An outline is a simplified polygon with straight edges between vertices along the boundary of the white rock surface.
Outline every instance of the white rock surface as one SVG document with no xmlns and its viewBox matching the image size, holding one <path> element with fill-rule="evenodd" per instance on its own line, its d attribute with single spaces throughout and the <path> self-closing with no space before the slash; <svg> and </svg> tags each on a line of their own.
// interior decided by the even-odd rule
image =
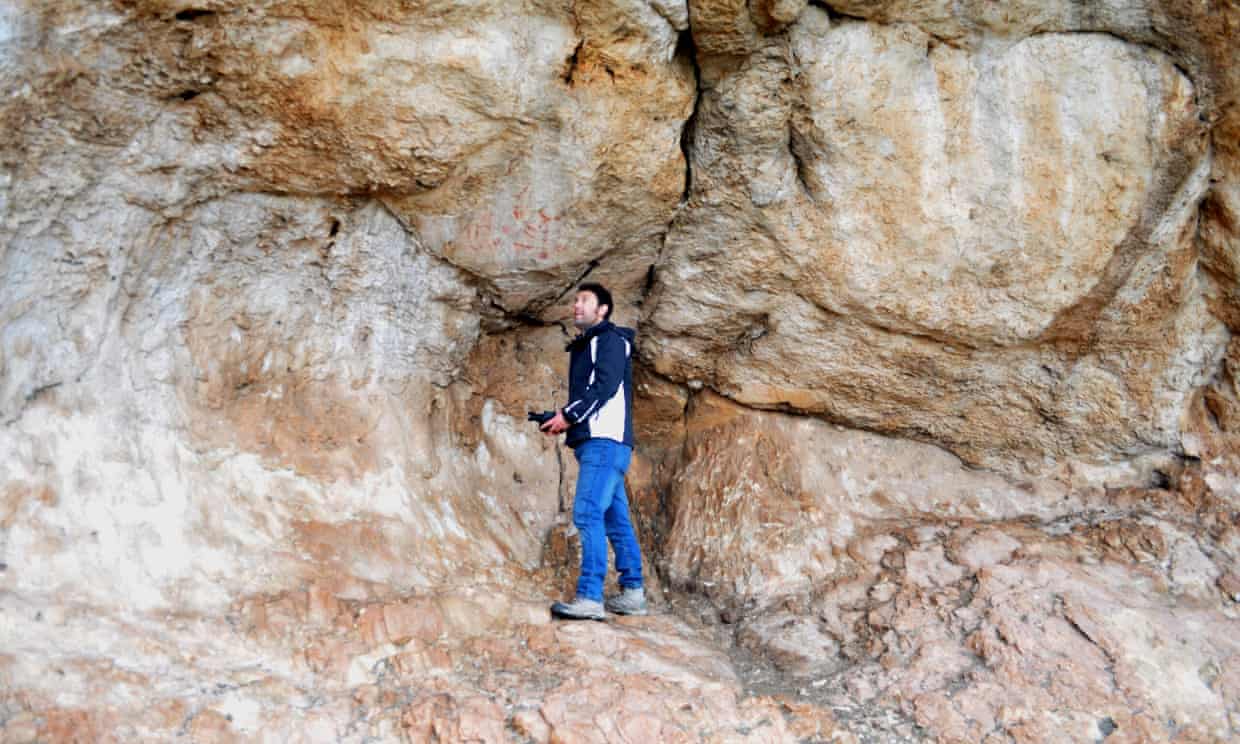
<svg viewBox="0 0 1240 744">
<path fill-rule="evenodd" d="M 785 37 L 764 41 L 741 65 L 723 66 L 709 77 L 692 131 L 693 194 L 675 223 L 651 311 L 646 355 L 661 373 L 683 381 L 700 380 L 743 404 L 815 413 L 839 422 L 943 443 L 969 462 L 1014 471 L 1035 471 L 1062 457 L 1106 463 L 1179 448 L 1181 416 L 1197 387 L 1213 375 L 1228 334 L 1206 307 L 1206 287 L 1195 272 L 1193 226 L 1211 175 L 1211 157 L 1193 86 L 1168 55 L 1097 33 L 985 38 L 969 47 L 948 45 L 913 25 L 831 21 L 821 8 L 808 8 Z"/>
</svg>

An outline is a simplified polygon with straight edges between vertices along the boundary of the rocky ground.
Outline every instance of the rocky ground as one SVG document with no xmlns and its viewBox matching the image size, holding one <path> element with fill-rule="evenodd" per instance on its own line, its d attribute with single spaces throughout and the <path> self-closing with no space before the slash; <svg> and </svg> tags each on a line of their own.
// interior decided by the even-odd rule
<svg viewBox="0 0 1240 744">
<path fill-rule="evenodd" d="M 195 616 L 148 618 L 140 627 L 76 608 L 47 613 L 6 599 L 5 617 L 30 629 L 10 647 L 19 654 L 5 665 L 38 664 L 46 680 L 44 689 L 4 692 L 1 731 L 5 742 L 66 741 L 489 741 L 756 741 L 829 740 L 841 733 L 829 713 L 789 696 L 750 696 L 723 648 L 660 605 L 652 616 L 599 623 L 551 623 L 545 598 L 513 601 L 510 588 L 479 586 L 470 590 L 381 601 L 341 601 L 321 586 L 276 597 L 251 597 L 224 618 Z"/>
<path fill-rule="evenodd" d="M 222 616 L 185 613 L 109 616 L 88 605 L 30 603 L 8 593 L 3 599 L 5 677 L 27 682 L 0 697 L 0 741 L 225 741 L 800 742 L 985 741 L 1222 742 L 1240 732 L 1239 574 L 1233 558 L 1240 535 L 1240 515 L 1188 471 L 1179 490 L 1116 491 L 1105 508 L 1051 521 L 988 522 L 957 519 L 886 528 L 851 544 L 834 579 L 763 605 L 737 606 L 696 593 L 652 590 L 652 615 L 581 623 L 551 622 L 547 610 L 569 556 L 550 551 L 546 568 L 518 580 L 375 599 L 373 586 L 309 585 L 302 590 L 241 598 Z"/>
</svg>

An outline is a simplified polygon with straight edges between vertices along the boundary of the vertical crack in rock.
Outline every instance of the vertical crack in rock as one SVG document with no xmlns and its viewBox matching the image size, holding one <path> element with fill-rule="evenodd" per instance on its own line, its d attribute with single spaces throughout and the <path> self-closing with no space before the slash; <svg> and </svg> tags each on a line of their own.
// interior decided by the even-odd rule
<svg viewBox="0 0 1240 744">
<path fill-rule="evenodd" d="M 640 294 L 635 304 L 639 311 L 639 316 L 636 322 L 636 330 L 640 334 L 654 307 L 658 305 L 658 298 L 656 294 L 659 286 L 658 267 L 663 265 L 667 251 L 668 240 L 670 232 L 665 230 L 660 237 L 659 250 L 653 261 L 647 268 L 640 290 Z M 651 297 L 654 297 L 654 303 L 650 303 Z"/>
<path fill-rule="evenodd" d="M 692 162 L 692 140 L 703 93 L 701 72 L 697 57 L 697 51 L 692 35 L 692 18 L 689 27 L 680 33 L 674 54 L 674 58 L 685 58 L 691 66 L 694 77 L 695 95 L 693 107 L 681 130 L 680 146 L 685 163 L 685 183 L 679 206 L 687 204 L 691 196 L 693 183 Z"/>
<path fill-rule="evenodd" d="M 584 44 L 584 40 L 578 42 L 574 48 L 572 53 L 566 61 L 566 68 L 562 78 L 569 87 L 573 87 L 574 83 L 574 77 L 579 61 L 579 54 Z"/>
<path fill-rule="evenodd" d="M 803 138 L 799 136 L 794 123 L 790 117 L 788 125 L 788 151 L 794 162 L 794 170 L 798 184 L 807 197 L 813 201 L 817 201 L 814 189 L 811 184 L 811 177 L 809 167 L 803 154 L 803 149 L 805 145 Z"/>
<path fill-rule="evenodd" d="M 637 302 L 638 306 L 642 306 L 654 288 L 657 279 L 656 272 L 656 266 L 661 262 L 666 245 L 667 239 L 667 232 L 660 237 L 660 252 L 655 262 L 650 264 L 648 267 L 642 284 L 640 296 Z"/>
</svg>

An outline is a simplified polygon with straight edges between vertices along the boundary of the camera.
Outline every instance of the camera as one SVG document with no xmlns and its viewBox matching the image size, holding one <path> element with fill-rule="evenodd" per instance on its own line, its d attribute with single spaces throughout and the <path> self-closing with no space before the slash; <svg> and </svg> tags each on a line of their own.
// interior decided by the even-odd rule
<svg viewBox="0 0 1240 744">
<path fill-rule="evenodd" d="M 539 412 L 535 411 L 527 411 L 527 421 L 536 422 L 540 427 L 556 416 L 556 411 L 543 411 Z"/>
</svg>

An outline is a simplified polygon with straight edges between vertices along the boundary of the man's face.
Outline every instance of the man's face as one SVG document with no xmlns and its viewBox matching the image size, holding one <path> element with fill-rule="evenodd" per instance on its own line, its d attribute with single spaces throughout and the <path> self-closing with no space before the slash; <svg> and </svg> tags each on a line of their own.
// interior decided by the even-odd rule
<svg viewBox="0 0 1240 744">
<path fill-rule="evenodd" d="M 589 328 L 604 320 L 607 309 L 606 305 L 599 305 L 597 297 L 591 291 L 579 291 L 576 295 L 573 307 L 573 322 L 575 327 L 582 330 Z"/>
</svg>

